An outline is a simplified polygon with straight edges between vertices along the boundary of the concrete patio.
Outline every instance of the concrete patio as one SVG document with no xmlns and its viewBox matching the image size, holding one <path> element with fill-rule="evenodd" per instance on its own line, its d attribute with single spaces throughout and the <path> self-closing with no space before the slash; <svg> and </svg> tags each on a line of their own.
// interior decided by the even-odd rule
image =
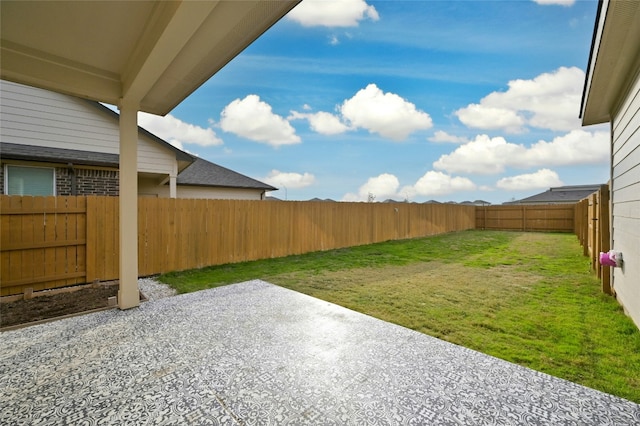
<svg viewBox="0 0 640 426">
<path fill-rule="evenodd" d="M 180 425 L 188 424 L 263 425 L 269 424 L 448 425 L 625 425 L 640 424 L 640 405 L 557 378 L 555 378 L 261 281 L 248 282 L 149 302 L 129 311 L 111 310 L 1 333 L 0 355 L 0 424 L 93 425 L 123 424 Z"/>
</svg>

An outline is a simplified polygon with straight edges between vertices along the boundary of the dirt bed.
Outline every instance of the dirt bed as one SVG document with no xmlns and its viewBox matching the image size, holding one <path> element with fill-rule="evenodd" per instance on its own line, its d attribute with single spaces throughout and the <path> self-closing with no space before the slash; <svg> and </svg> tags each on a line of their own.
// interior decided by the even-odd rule
<svg viewBox="0 0 640 426">
<path fill-rule="evenodd" d="M 27 300 L 20 300 L 0 303 L 0 328 L 6 327 L 83 312 L 108 306 L 107 299 L 118 294 L 118 283 L 109 285 L 103 285 L 93 288 L 84 288 L 79 290 L 35 297 Z"/>
</svg>

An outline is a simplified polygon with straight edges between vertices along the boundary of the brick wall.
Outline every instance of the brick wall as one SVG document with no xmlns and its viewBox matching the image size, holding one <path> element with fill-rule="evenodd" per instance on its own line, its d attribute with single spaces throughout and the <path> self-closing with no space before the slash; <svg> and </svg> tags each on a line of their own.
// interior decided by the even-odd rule
<svg viewBox="0 0 640 426">
<path fill-rule="evenodd" d="M 75 169 L 76 179 L 76 195 L 94 195 L 119 196 L 119 175 L 117 170 Z M 67 168 L 56 168 L 56 189 L 57 195 L 63 196 L 72 195 L 72 171 Z"/>
</svg>

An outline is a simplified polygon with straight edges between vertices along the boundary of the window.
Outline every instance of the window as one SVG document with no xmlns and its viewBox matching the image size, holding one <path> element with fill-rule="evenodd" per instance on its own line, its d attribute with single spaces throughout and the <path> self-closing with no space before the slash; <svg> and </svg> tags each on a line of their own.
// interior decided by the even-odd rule
<svg viewBox="0 0 640 426">
<path fill-rule="evenodd" d="M 5 174 L 5 194 L 10 195 L 19 195 L 48 196 L 55 195 L 55 172 L 54 168 L 49 168 L 22 166 L 6 165 Z"/>
</svg>

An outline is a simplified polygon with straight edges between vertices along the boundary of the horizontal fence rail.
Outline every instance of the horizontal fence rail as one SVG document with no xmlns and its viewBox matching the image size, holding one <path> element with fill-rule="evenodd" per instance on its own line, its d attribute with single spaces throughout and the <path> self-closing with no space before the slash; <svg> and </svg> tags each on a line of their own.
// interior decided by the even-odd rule
<svg viewBox="0 0 640 426">
<path fill-rule="evenodd" d="M 392 240 L 413 238 L 475 228 L 475 207 L 446 204 L 294 202 L 231 200 L 209 200 L 138 198 L 138 263 L 140 276 L 228 263 L 277 257 Z M 61 287 L 89 282 L 117 279 L 119 266 L 119 197 L 32 197 L 0 196 L 1 239 L 0 288 L 2 296 Z"/>
</svg>

